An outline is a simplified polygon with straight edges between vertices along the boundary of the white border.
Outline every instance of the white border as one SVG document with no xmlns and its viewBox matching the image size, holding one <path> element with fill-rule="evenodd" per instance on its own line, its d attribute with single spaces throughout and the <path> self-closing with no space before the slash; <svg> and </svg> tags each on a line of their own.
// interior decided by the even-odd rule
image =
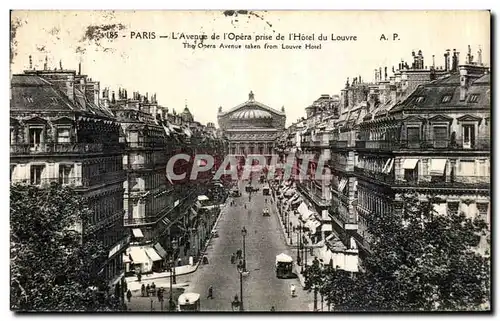
<svg viewBox="0 0 500 321">
<path fill-rule="evenodd" d="M 479 9 L 491 9 L 494 14 L 498 12 L 499 1 L 472 0 L 438 1 L 434 0 L 404 1 L 395 2 L 387 0 L 369 1 L 353 0 L 338 2 L 314 0 L 303 1 L 283 0 L 269 1 L 264 0 L 242 1 L 219 0 L 208 2 L 201 1 L 185 0 L 175 3 L 168 3 L 167 7 L 164 2 L 150 0 L 130 1 L 125 0 L 103 3 L 103 1 L 89 0 L 72 2 L 59 0 L 32 1 L 16 0 L 10 8 L 6 7 L 7 1 L 2 2 L 2 25 L 6 30 L 9 23 L 9 9 L 85 9 L 90 10 L 101 9 L 135 9 L 139 10 L 154 9 L 258 9 L 266 10 L 279 9 L 295 10 L 299 9 L 306 10 L 350 10 L 395 10 L 400 9 L 407 10 L 426 9 L 431 10 L 446 9 L 450 10 Z M 2 257 L 6 259 L 1 271 L 2 309 L 7 314 L 7 321 L 12 319 L 16 316 L 10 311 L 9 294 L 9 285 L 10 275 L 8 263 L 9 249 L 9 210 L 8 206 L 9 192 L 9 181 L 7 171 L 7 163 L 9 163 L 8 144 L 8 138 L 9 87 L 9 68 L 7 62 L 10 58 L 6 47 L 1 52 L 4 63 L 2 66 L 2 96 L 3 106 L 2 111 L 3 117 L 0 118 L 2 132 L 0 141 L 2 153 L 1 160 L 2 164 L 0 192 L 1 196 L 3 228 L 2 239 Z M 75 315 L 75 317 L 95 320 L 111 318 L 115 319 L 122 318 L 122 315 L 107 316 L 103 315 Z M 317 316 L 340 319 L 364 317 L 364 315 L 321 315 Z M 196 317 L 200 318 L 235 317 L 227 314 L 215 315 L 205 314 Z M 1 35 L 3 44 L 9 44 L 9 31 L 5 30 Z M 142 318 L 149 317 L 149 315 L 126 315 L 127 318 Z M 42 318 L 44 315 L 32 315 L 24 317 L 35 318 Z M 498 231 L 497 227 L 499 219 L 495 218 L 494 230 Z M 250 318 L 269 318 L 269 316 L 257 315 Z M 375 315 L 370 318 L 385 318 L 387 315 Z M 172 315 L 164 316 L 154 314 L 154 316 L 169 318 L 176 317 Z M 291 317 L 308 317 L 302 314 L 291 315 Z M 440 315 L 429 317 L 435 319 L 445 317 Z M 495 52 L 495 58 L 498 58 L 498 52 Z M 495 92 L 497 92 L 498 84 L 496 83 Z M 495 247 L 495 256 L 497 256 L 497 248 Z M 475 317 L 467 314 L 467 318 Z M 494 121 L 498 125 L 498 118 Z M 284 315 L 276 315 L 282 317 L 288 317 Z M 187 317 L 194 319 L 194 315 Z M 500 199 L 496 196 L 491 199 Z M 500 114 L 496 110 L 495 115 Z M 492 25 L 496 31 L 495 24 Z M 50 318 L 58 315 L 51 315 Z"/>
</svg>

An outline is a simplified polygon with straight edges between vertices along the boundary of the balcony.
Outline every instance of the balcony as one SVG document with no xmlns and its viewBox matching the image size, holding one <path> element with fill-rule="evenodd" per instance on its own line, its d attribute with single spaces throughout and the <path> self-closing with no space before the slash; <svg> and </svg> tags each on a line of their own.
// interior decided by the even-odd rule
<svg viewBox="0 0 500 321">
<path fill-rule="evenodd" d="M 399 140 L 401 141 L 381 140 L 356 141 L 356 149 L 377 150 L 396 150 L 405 149 L 428 150 L 459 150 L 486 151 L 491 149 L 490 137 L 480 137 L 469 142 L 446 140 L 433 140 L 429 139 L 425 140 Z"/>
<path fill-rule="evenodd" d="M 119 144 L 110 145 L 106 144 L 84 143 L 43 143 L 39 144 L 14 144 L 10 146 L 10 151 L 11 155 L 49 155 L 72 154 L 105 153 L 122 151 L 123 145 Z"/>
<path fill-rule="evenodd" d="M 456 176 L 446 177 L 446 180 L 437 178 L 439 177 L 428 175 L 420 175 L 407 180 L 402 179 L 398 179 L 394 181 L 394 187 L 405 187 L 428 188 L 441 188 L 464 189 L 490 189 L 490 176 Z"/>
<path fill-rule="evenodd" d="M 390 185 L 394 184 L 394 178 L 392 175 L 386 174 L 380 172 L 367 169 L 359 167 L 355 166 L 357 167 L 354 167 L 354 173 L 360 176 L 366 177 L 376 181 L 385 183 Z"/>
<path fill-rule="evenodd" d="M 125 171 L 117 171 L 115 172 L 103 173 L 103 174 L 90 177 L 69 177 L 65 178 L 63 177 L 41 178 L 31 178 L 11 179 L 11 184 L 26 184 L 33 185 L 41 187 L 48 187 L 53 183 L 77 189 L 80 188 L 86 188 L 94 186 L 100 184 L 109 184 L 114 182 L 123 181 L 125 180 Z"/>
<path fill-rule="evenodd" d="M 123 166 L 125 170 L 138 170 L 147 169 L 151 169 L 155 168 L 155 164 L 153 163 L 135 163 L 131 164 L 124 164 Z"/>
<path fill-rule="evenodd" d="M 382 140 L 375 140 L 371 141 L 356 141 L 355 145 L 357 149 L 368 149 L 387 150 L 391 150 L 400 145 L 399 144 L 399 143 L 394 141 Z"/>
<path fill-rule="evenodd" d="M 340 140 L 335 140 L 330 142 L 330 148 L 335 149 L 341 149 L 349 147 L 348 145 L 349 145 L 347 140 L 343 140 L 339 141 Z"/>
<path fill-rule="evenodd" d="M 348 213 L 348 209 L 346 205 L 344 205 L 342 210 L 338 209 L 341 205 L 336 201 L 332 201 L 332 205 L 333 205 L 330 212 L 330 215 L 336 223 L 344 228 L 344 230 L 357 230 L 358 226 L 355 215 L 351 215 Z"/>
<path fill-rule="evenodd" d="M 297 183 L 297 185 L 298 191 L 312 202 L 322 207 L 329 206 L 330 206 L 330 201 L 324 199 L 320 196 L 311 191 L 304 183 Z"/>
</svg>

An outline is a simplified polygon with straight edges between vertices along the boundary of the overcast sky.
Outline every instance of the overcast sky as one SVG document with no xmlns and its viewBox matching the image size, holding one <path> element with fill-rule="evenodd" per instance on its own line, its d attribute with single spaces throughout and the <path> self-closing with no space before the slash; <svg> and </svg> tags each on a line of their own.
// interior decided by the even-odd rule
<svg viewBox="0 0 500 321">
<path fill-rule="evenodd" d="M 389 71 L 403 59 L 412 64 L 411 50 L 423 50 L 425 65 L 431 66 L 434 53 L 437 67 L 444 64 L 443 52 L 447 49 L 457 49 L 460 53 L 460 63 L 464 62 L 468 44 L 472 46 L 472 53 L 476 60 L 478 47 L 482 46 L 483 63 L 490 63 L 490 17 L 488 12 L 451 11 L 419 12 L 348 12 L 291 12 L 258 12 L 227 17 L 221 12 L 116 11 L 112 12 L 69 11 L 49 12 L 12 12 L 12 21 L 21 26 L 16 29 L 14 48 L 15 56 L 10 69 L 15 74 L 29 67 L 29 55 L 33 55 L 33 64 L 42 69 L 46 54 L 50 68 L 59 67 L 60 59 L 64 69 L 78 69 L 78 62 L 82 61 L 82 72 L 101 82 L 101 87 L 110 87 L 111 91 L 121 87 L 131 91 L 155 93 L 160 104 L 181 113 L 186 101 L 196 120 L 203 123 L 215 122 L 219 106 L 227 110 L 247 100 L 249 91 L 253 90 L 256 100 L 278 110 L 284 105 L 287 116 L 287 125 L 305 115 L 305 108 L 322 94 L 339 94 L 347 79 L 360 75 L 363 79 L 372 80 L 375 68 L 387 66 Z M 256 43 L 299 45 L 307 43 L 322 44 L 321 50 L 184 49 L 181 40 L 171 40 L 171 32 L 191 34 L 233 33 L 239 35 L 271 35 L 296 33 L 321 35 L 356 36 L 358 41 L 261 41 Z M 118 39 L 111 41 L 85 38 L 88 26 L 122 24 Z M 155 32 L 156 39 L 131 39 L 131 32 Z M 208 40 L 205 44 L 249 44 L 255 41 Z M 399 34 L 399 40 L 392 41 L 393 32 Z M 389 40 L 379 40 L 383 33 Z M 160 39 L 159 35 L 167 35 L 169 39 Z"/>
</svg>

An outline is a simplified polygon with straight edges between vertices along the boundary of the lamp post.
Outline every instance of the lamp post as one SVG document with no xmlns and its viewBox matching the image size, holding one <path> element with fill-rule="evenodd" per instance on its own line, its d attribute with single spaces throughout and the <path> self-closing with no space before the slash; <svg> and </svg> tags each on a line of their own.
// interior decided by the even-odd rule
<svg viewBox="0 0 500 321">
<path fill-rule="evenodd" d="M 176 284 L 176 278 L 175 261 L 174 264 L 173 263 L 171 272 L 172 278 L 173 285 L 174 284 Z M 173 240 L 172 243 L 172 247 L 174 251 L 174 258 L 175 260 L 175 255 L 177 248 L 177 244 L 178 244 L 177 240 Z"/>
<path fill-rule="evenodd" d="M 244 266 L 239 268 L 238 269 L 239 274 L 240 288 L 240 304 L 239 309 L 240 311 L 244 311 L 243 302 L 244 301 L 243 296 L 243 280 Z"/>
<path fill-rule="evenodd" d="M 169 310 L 172 311 L 172 307 L 174 306 L 173 297 L 173 274 L 171 271 L 170 276 L 170 282 L 169 299 Z M 171 259 L 169 263 L 171 270 L 172 272 L 175 268 L 174 263 Z"/>
<path fill-rule="evenodd" d="M 246 240 L 247 231 L 245 227 L 243 227 L 241 233 L 242 233 L 243 241 L 243 272 L 246 272 L 246 249 L 245 238 Z"/>
</svg>

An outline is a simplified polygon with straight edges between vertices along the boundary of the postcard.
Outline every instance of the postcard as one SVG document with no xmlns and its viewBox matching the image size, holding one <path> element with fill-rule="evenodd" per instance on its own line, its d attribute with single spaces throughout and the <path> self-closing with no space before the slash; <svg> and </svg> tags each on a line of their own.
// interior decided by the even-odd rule
<svg viewBox="0 0 500 321">
<path fill-rule="evenodd" d="M 487 11 L 261 11 L 241 10 L 207 11 L 12 11 L 10 26 L 10 226 L 11 310 L 18 312 L 141 312 L 162 313 L 193 312 L 383 312 L 490 311 L 491 281 L 490 194 L 491 142 L 491 13 Z"/>
</svg>

